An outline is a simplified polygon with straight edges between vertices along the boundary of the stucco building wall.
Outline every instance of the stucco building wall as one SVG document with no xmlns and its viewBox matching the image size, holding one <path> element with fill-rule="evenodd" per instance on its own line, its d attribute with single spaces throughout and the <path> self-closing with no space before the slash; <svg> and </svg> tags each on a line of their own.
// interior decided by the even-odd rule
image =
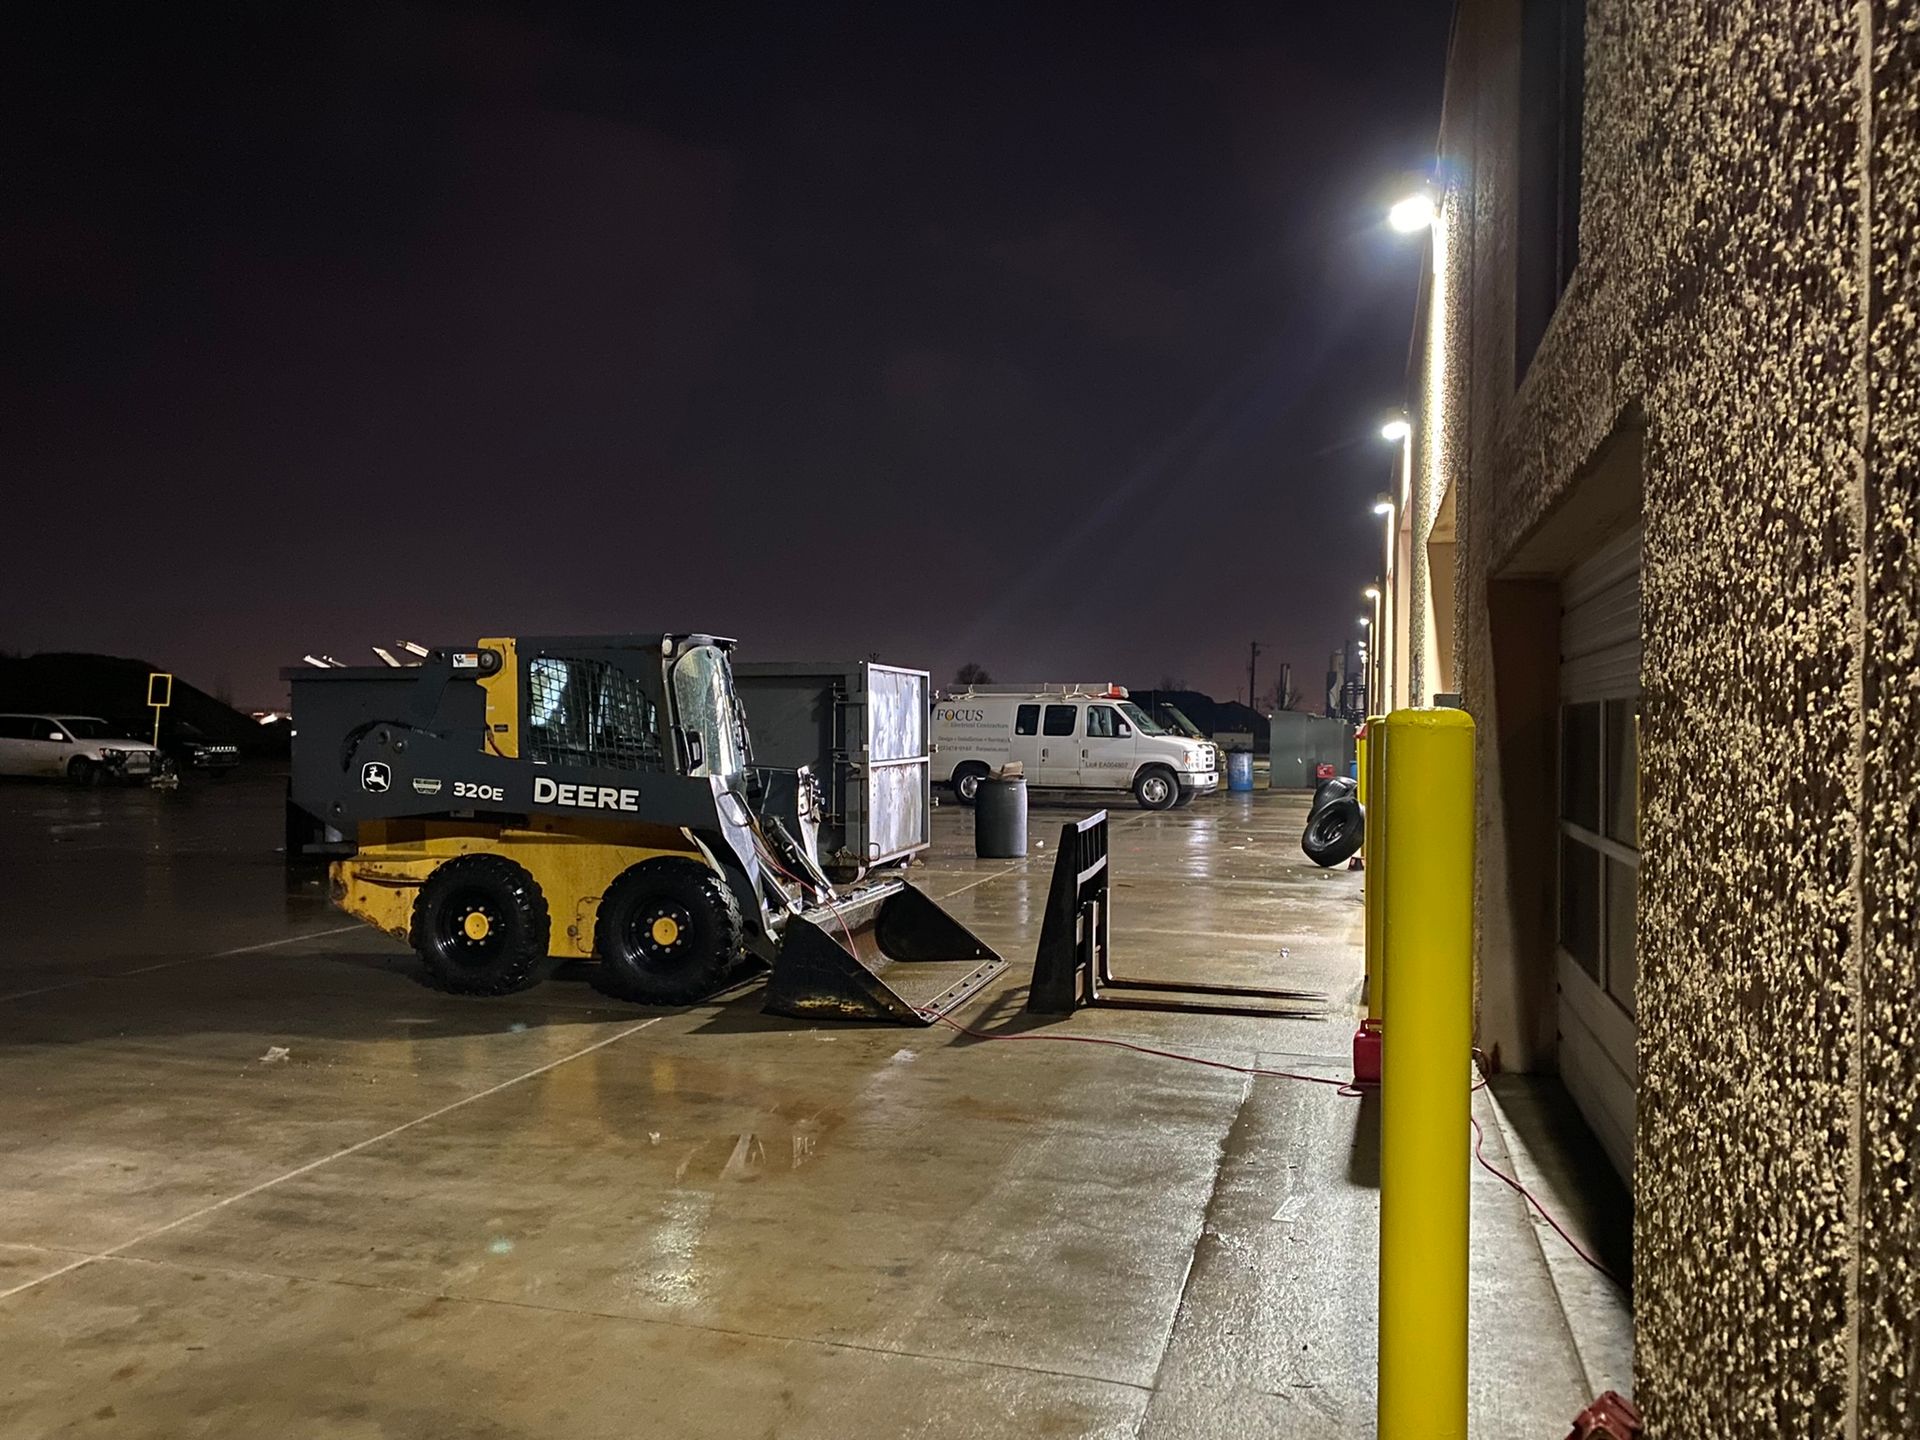
<svg viewBox="0 0 1920 1440">
<path fill-rule="evenodd" d="M 1445 234 L 1433 286 L 1446 378 L 1416 384 L 1416 424 L 1455 498 L 1455 662 L 1481 745 L 1480 1037 L 1510 1065 L 1545 1069 L 1553 1060 L 1551 815 L 1555 576 L 1637 519 L 1643 524 L 1638 1136 L 1635 1156 L 1637 1385 L 1653 1436 L 1897 1436 L 1920 1432 L 1916 1384 L 1916 1043 L 1916 788 L 1920 788 L 1920 587 L 1913 550 L 1920 503 L 1920 261 L 1920 27 L 1914 4 L 1593 1 L 1587 6 L 1579 264 L 1523 381 L 1515 387 L 1515 193 L 1520 7 L 1514 0 L 1462 0 L 1450 60 L 1440 160 Z"/>
<path fill-rule="evenodd" d="M 1859 1294 L 1860 1433 L 1920 1433 L 1920 1207 L 1920 985 L 1916 979 L 1920 804 L 1920 567 L 1914 550 L 1920 518 L 1920 4 L 1875 5 L 1871 49 L 1869 362 L 1865 388 L 1866 551 L 1862 799 L 1865 833 L 1862 897 L 1865 949 L 1860 1063 L 1861 1127 Z"/>
</svg>

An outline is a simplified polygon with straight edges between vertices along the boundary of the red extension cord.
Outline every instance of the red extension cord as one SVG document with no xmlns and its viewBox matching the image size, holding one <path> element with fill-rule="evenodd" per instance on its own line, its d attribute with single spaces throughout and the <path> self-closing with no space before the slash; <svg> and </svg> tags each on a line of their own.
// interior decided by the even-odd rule
<svg viewBox="0 0 1920 1440">
<path fill-rule="evenodd" d="M 1364 1093 L 1348 1081 L 1295 1072 L 1234 1064 L 1104 1037 L 1025 1032 L 996 1034 L 971 1029 L 944 1015 L 923 1011 L 923 1015 L 973 1039 L 988 1041 L 1030 1040 L 1107 1046 L 1159 1058 L 1169 1059 L 1250 1076 L 1279 1078 L 1334 1087 L 1341 1095 L 1356 1097 Z M 1476 1117 L 1468 1116 L 1475 1136 L 1473 1158 L 1484 1169 L 1516 1193 L 1544 1219 L 1576 1255 L 1620 1289 L 1626 1288 L 1606 1265 L 1584 1248 L 1521 1181 L 1494 1166 L 1483 1155 L 1484 1133 Z M 1483 1078 L 1472 1087 L 1471 1093 L 1487 1086 Z"/>
<path fill-rule="evenodd" d="M 936 1012 L 922 1011 L 922 1015 L 969 1037 L 985 1041 L 1033 1040 L 1106 1046 L 1241 1074 L 1332 1086 L 1343 1096 L 1358 1097 L 1364 1092 L 1350 1082 L 1296 1072 L 1237 1065 L 1106 1037 L 1027 1033 L 995 1034 L 974 1030 Z M 1501 1171 L 1483 1156 L 1484 1133 L 1476 1117 L 1468 1115 L 1475 1137 L 1472 1157 L 1485 1170 L 1506 1185 L 1536 1211 L 1577 1256 L 1621 1290 L 1627 1288 L 1609 1268 L 1584 1247 L 1518 1178 Z M 762 855 L 778 872 L 804 889 L 809 887 L 783 867 L 763 842 L 759 846 Z M 851 932 L 837 906 L 831 900 L 824 902 L 844 931 L 850 952 L 857 954 Z M 1470 1094 L 1486 1087 L 1484 1077 L 1471 1087 Z"/>
</svg>

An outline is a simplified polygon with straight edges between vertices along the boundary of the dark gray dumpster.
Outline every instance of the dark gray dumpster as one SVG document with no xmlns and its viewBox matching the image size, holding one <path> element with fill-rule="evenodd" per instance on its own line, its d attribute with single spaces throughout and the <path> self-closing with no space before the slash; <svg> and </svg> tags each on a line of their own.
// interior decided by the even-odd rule
<svg viewBox="0 0 1920 1440">
<path fill-rule="evenodd" d="M 930 841 L 929 682 L 927 672 L 866 661 L 841 662 L 751 662 L 734 665 L 735 685 L 743 702 L 756 760 L 772 766 L 809 766 L 824 789 L 826 809 L 819 833 L 819 853 L 836 877 L 901 862 L 926 849 Z"/>
<path fill-rule="evenodd" d="M 976 857 L 1000 859 L 1023 858 L 1027 855 L 1027 789 L 1024 777 L 1003 778 L 985 777 L 980 780 L 974 804 Z"/>
</svg>

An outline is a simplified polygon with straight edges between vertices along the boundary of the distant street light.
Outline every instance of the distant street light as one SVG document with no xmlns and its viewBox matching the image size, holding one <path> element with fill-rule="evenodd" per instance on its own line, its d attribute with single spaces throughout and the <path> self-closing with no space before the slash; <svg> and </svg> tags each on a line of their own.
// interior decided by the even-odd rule
<svg viewBox="0 0 1920 1440">
<path fill-rule="evenodd" d="M 1405 418 L 1399 418 L 1387 422 L 1381 427 L 1380 434 L 1384 440 L 1395 442 L 1406 440 L 1411 435 L 1411 425 Z"/>
<path fill-rule="evenodd" d="M 1381 713 L 1384 690 L 1384 665 L 1383 610 L 1384 602 L 1382 588 L 1378 585 L 1368 585 L 1363 591 L 1364 597 L 1373 603 L 1372 617 L 1363 617 L 1363 624 L 1367 624 L 1369 639 L 1375 642 L 1371 662 L 1367 667 L 1369 709 L 1371 713 Z"/>
<path fill-rule="evenodd" d="M 1393 229 L 1401 233 L 1414 233 L 1431 228 L 1436 218 L 1436 210 L 1432 197 L 1423 192 L 1402 199 L 1394 204 L 1388 212 L 1388 222 Z"/>
<path fill-rule="evenodd" d="M 1384 517 L 1382 580 L 1380 584 L 1367 586 L 1363 592 L 1374 604 L 1374 616 L 1368 624 L 1368 632 L 1376 642 L 1372 668 L 1369 707 L 1371 713 L 1384 714 L 1393 707 L 1392 678 L 1389 667 L 1392 660 L 1392 637 L 1396 632 L 1390 625 L 1397 625 L 1388 609 L 1388 594 L 1397 571 L 1394 563 L 1395 541 L 1395 504 L 1388 495 L 1378 495 L 1372 513 Z M 1411 449 L 1409 443 L 1402 449 Z"/>
</svg>

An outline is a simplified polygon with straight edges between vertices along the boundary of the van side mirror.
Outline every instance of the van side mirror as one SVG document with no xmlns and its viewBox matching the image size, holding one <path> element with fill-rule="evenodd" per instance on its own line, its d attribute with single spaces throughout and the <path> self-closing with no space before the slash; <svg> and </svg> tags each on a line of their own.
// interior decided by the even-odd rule
<svg viewBox="0 0 1920 1440">
<path fill-rule="evenodd" d="M 51 742 L 70 743 L 70 737 L 63 732 L 55 730 L 48 738 Z"/>
<path fill-rule="evenodd" d="M 1116 734 L 1120 738 L 1127 738 L 1132 736 L 1132 728 L 1128 722 L 1123 720 L 1118 722 Z"/>
</svg>

